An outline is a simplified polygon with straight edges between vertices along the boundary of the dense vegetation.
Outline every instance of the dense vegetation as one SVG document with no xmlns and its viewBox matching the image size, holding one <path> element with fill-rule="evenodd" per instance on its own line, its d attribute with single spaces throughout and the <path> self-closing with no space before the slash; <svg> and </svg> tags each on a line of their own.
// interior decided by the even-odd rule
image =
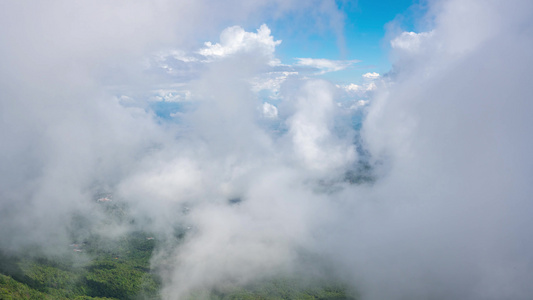
<svg viewBox="0 0 533 300">
<path fill-rule="evenodd" d="M 99 203 L 106 216 L 97 225 L 80 216 L 73 216 L 72 240 L 62 245 L 63 251 L 58 251 L 57 255 L 44 254 L 36 246 L 14 252 L 0 249 L 0 299 L 160 299 L 161 282 L 156 274 L 150 267 L 150 260 L 158 239 L 143 231 L 129 232 L 114 238 L 105 237 L 95 233 L 98 226 L 113 226 L 121 222 L 135 222 L 127 217 L 127 208 L 122 203 Z M 235 287 L 222 290 L 201 291 L 191 295 L 190 300 L 239 299 L 243 300 L 262 299 L 351 299 L 343 286 L 327 284 L 316 286 L 303 286 L 294 279 L 276 279 L 243 287 Z M 180 238 L 183 234 L 178 231 L 175 237 Z"/>
<path fill-rule="evenodd" d="M 141 233 L 133 233 L 116 242 L 115 247 L 99 247 L 98 241 L 90 240 L 81 245 L 76 244 L 69 246 L 73 254 L 55 258 L 48 258 L 29 252 L 30 250 L 15 254 L 0 253 L 0 299 L 97 299 L 104 298 L 129 299 L 137 297 L 144 299 L 157 299 L 159 286 L 157 277 L 149 270 L 149 258 L 154 246 L 154 240 L 149 240 Z M 92 257 L 89 261 L 82 258 Z"/>
<path fill-rule="evenodd" d="M 336 285 L 324 283 L 317 286 L 303 285 L 297 280 L 284 278 L 257 283 L 243 288 L 234 288 L 224 292 L 220 291 L 199 292 L 192 296 L 190 300 L 201 300 L 205 299 L 214 300 L 281 300 L 285 299 L 308 300 L 355 300 L 356 298 L 348 293 L 346 288 L 341 285 Z"/>
</svg>

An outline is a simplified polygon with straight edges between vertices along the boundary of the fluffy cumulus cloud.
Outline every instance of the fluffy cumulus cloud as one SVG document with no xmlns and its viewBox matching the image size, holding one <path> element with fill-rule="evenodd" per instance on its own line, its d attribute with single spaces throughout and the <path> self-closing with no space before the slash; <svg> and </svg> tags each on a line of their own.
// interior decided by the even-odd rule
<svg viewBox="0 0 533 300">
<path fill-rule="evenodd" d="M 373 80 L 378 79 L 380 76 L 380 74 L 376 72 L 368 72 L 370 73 L 366 73 L 361 76 L 366 79 Z"/>
<path fill-rule="evenodd" d="M 262 64 L 263 71 L 253 75 L 249 81 L 254 92 L 263 94 L 272 99 L 280 99 L 279 93 L 281 85 L 290 77 L 312 77 L 343 70 L 358 62 L 357 60 L 338 60 L 303 58 L 297 58 L 297 63 L 292 65 L 282 64 L 275 54 L 276 47 L 281 44 L 281 40 L 275 40 L 269 27 L 263 23 L 256 33 L 245 31 L 241 26 L 234 26 L 224 29 L 219 37 L 219 42 L 205 42 L 202 48 L 188 52 L 178 49 L 160 51 L 154 54 L 147 64 L 147 71 L 157 75 L 159 80 L 155 85 L 160 86 L 165 82 L 169 85 L 176 85 L 175 81 L 179 80 L 181 85 L 179 90 L 167 88 L 168 92 L 162 95 L 163 90 L 159 88 L 154 90 L 152 100 L 174 101 L 192 100 L 191 91 L 186 89 L 187 83 L 198 79 L 201 74 L 201 70 L 205 70 L 211 64 L 219 60 L 241 57 L 248 55 L 247 61 L 251 64 Z M 365 81 L 374 80 L 380 76 L 376 73 L 368 73 L 363 76 Z M 365 83 L 365 87 L 361 89 L 369 91 L 375 87 L 372 83 Z M 263 65 L 265 60 L 268 65 Z"/>
<path fill-rule="evenodd" d="M 267 25 L 262 24 L 256 33 L 245 31 L 241 26 L 234 26 L 224 29 L 220 35 L 219 42 L 205 42 L 202 48 L 188 52 L 180 49 L 175 49 L 156 52 L 147 63 L 147 72 L 157 75 L 159 81 L 155 83 L 157 87 L 153 90 L 151 99 L 155 101 L 177 102 L 182 101 L 194 101 L 195 97 L 188 88 L 190 82 L 199 79 L 202 73 L 212 64 L 225 59 L 248 56 L 247 61 L 251 64 L 260 64 L 263 71 L 255 73 L 249 80 L 252 90 L 268 100 L 280 100 L 280 87 L 288 78 L 314 77 L 329 73 L 343 70 L 358 62 L 357 60 L 338 60 L 299 58 L 296 64 L 292 65 L 282 64 L 275 54 L 276 47 L 282 42 L 275 39 Z M 379 78 L 379 73 L 368 73 L 362 76 L 366 82 L 363 87 L 353 84 L 346 90 L 364 93 L 375 89 L 375 84 L 368 82 Z M 169 85 L 162 90 L 161 84 Z M 131 90 L 123 92 L 131 93 Z M 180 83 L 176 84 L 177 79 Z"/>
<path fill-rule="evenodd" d="M 374 95 L 378 89 L 378 85 L 382 86 L 386 83 L 380 78 L 380 74 L 375 72 L 369 72 L 362 75 L 362 81 L 358 84 L 352 83 L 345 85 L 338 85 L 336 86 L 340 93 L 339 99 L 343 99 L 343 101 L 339 101 L 339 105 L 353 110 L 357 110 L 369 104 Z"/>
<path fill-rule="evenodd" d="M 334 275 L 354 287 L 364 299 L 531 299 L 533 276 L 532 204 L 531 195 L 533 141 L 528 130 L 533 127 L 530 76 L 533 65 L 533 2 L 525 0 L 454 0 L 430 2 L 425 20 L 432 20 L 424 33 L 403 33 L 391 40 L 394 68 L 389 74 L 366 73 L 359 85 L 336 86 L 330 82 L 298 76 L 305 67 L 319 74 L 349 67 L 356 61 L 300 59 L 295 67 L 273 63 L 278 42 L 265 24 L 255 32 L 244 31 L 254 19 L 283 18 L 289 11 L 313 16 L 339 32 L 340 14 L 334 1 L 250 1 L 237 6 L 237 1 L 146 1 L 34 2 L 30 11 L 24 2 L 1 2 L 0 10 L 0 109 L 0 247 L 16 251 L 35 244 L 56 255 L 68 243 L 73 214 L 99 219 L 94 199 L 104 192 L 128 204 L 138 223 L 119 226 L 107 235 L 141 228 L 162 237 L 151 263 L 162 279 L 164 299 L 184 299 L 191 291 L 246 284 L 281 274 L 313 276 Z M 154 102 L 177 106 L 171 121 L 161 118 Z M 355 132 L 352 107 L 366 107 L 361 132 Z M 219 41 L 198 45 L 198 37 L 222 31 Z M 276 95 L 265 102 L 258 93 L 272 88 Z M 339 106 L 340 89 L 354 101 Z M 187 231 L 180 241 L 173 240 L 179 228 Z M 228 22 L 243 26 L 223 29 Z M 185 110 L 183 102 L 195 102 Z"/>
<path fill-rule="evenodd" d="M 199 50 L 200 54 L 207 57 L 223 57 L 241 52 L 252 52 L 256 54 L 268 56 L 272 59 L 276 46 L 280 44 L 280 40 L 275 41 L 271 35 L 271 32 L 267 25 L 263 24 L 257 31 L 257 33 L 246 32 L 244 29 L 238 26 L 229 27 L 222 32 L 220 36 L 220 43 L 213 44 L 210 42 L 205 42 L 205 48 Z M 272 64 L 278 63 L 274 59 L 271 63 Z"/>
<path fill-rule="evenodd" d="M 364 93 L 370 92 L 376 90 L 377 87 L 375 83 L 373 82 L 369 82 L 371 83 L 366 83 L 362 85 L 352 84 L 342 86 L 342 87 L 345 91 L 350 92 L 361 94 L 366 94 Z"/>
</svg>

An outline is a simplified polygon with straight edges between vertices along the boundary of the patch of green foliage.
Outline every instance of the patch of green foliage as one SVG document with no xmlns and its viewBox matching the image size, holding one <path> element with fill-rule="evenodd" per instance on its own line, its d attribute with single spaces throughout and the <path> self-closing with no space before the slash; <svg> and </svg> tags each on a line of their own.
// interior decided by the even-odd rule
<svg viewBox="0 0 533 300">
<path fill-rule="evenodd" d="M 222 290 L 200 291 L 192 295 L 189 300 L 282 300 L 286 300 L 290 299 L 299 300 L 357 300 L 355 293 L 351 292 L 343 285 L 324 282 L 317 282 L 313 285 L 309 284 L 304 284 L 295 278 L 278 278 L 276 279 L 263 281 L 252 284 L 245 287 L 241 287 L 227 288 Z"/>
<path fill-rule="evenodd" d="M 45 293 L 35 289 L 8 276 L 0 274 L 0 299 L 5 300 L 11 300 L 26 299 L 31 300 L 38 299 L 36 300 L 44 299 L 42 300 L 63 299 L 88 300 L 94 299 L 98 299 L 103 300 L 112 298 L 104 298 L 92 297 L 84 295 L 77 295 L 70 297 L 62 296 L 58 294 L 50 293 L 52 294 Z"/>
<path fill-rule="evenodd" d="M 24 249 L 19 249 L 16 253 L 0 250 L 0 271 L 2 275 L 0 283 L 0 299 L 160 299 L 158 294 L 160 287 L 159 278 L 150 270 L 150 259 L 155 246 L 155 240 L 146 233 L 141 231 L 127 233 L 115 238 L 111 238 L 95 233 L 110 228 L 121 222 L 116 215 L 127 221 L 124 205 L 100 205 L 110 218 L 95 224 L 85 217 L 74 214 L 71 226 L 72 244 L 58 245 L 58 255 L 43 254 L 38 247 L 28 247 Z"/>
<path fill-rule="evenodd" d="M 126 262 L 114 261 L 99 261 L 91 264 L 89 271 L 85 276 L 85 281 L 89 289 L 87 293 L 93 296 L 110 297 L 121 299 L 130 299 L 140 295 L 144 298 L 148 297 L 153 298 L 157 298 L 157 292 L 159 287 L 154 277 L 141 268 L 138 268 Z"/>
<path fill-rule="evenodd" d="M 13 299 L 52 299 L 52 297 L 29 287 L 29 286 L 18 281 L 6 275 L 0 274 L 0 299 L 4 299 L 8 300 Z"/>
<path fill-rule="evenodd" d="M 87 256 L 93 258 L 85 263 L 74 263 L 74 259 L 68 256 L 56 259 L 52 259 L 37 255 L 30 256 L 25 253 L 12 254 L 0 253 L 0 274 L 3 274 L 0 283 L 0 299 L 159 299 L 158 292 L 160 285 L 158 279 L 150 270 L 149 259 L 154 247 L 154 240 L 146 240 L 146 235 L 137 232 L 128 235 L 113 243 L 108 240 L 103 241 L 97 237 L 84 243 L 80 252 L 75 252 L 74 255 Z"/>
<path fill-rule="evenodd" d="M 72 222 L 71 245 L 65 244 L 56 256 L 42 254 L 37 246 L 14 253 L 0 249 L 0 299 L 74 299 L 78 300 L 101 299 L 161 299 L 160 293 L 161 281 L 150 268 L 150 259 L 156 245 L 156 239 L 143 231 L 131 232 L 112 238 L 95 233 L 125 222 L 132 222 L 127 213 L 127 206 L 121 203 L 103 203 L 101 207 L 108 218 L 98 224 L 91 223 L 90 219 L 81 215 L 75 215 Z M 278 278 L 259 282 L 243 287 L 235 287 L 195 292 L 188 300 L 279 300 L 283 299 L 326 300 L 355 299 L 344 286 L 323 282 L 316 284 L 303 284 L 296 279 Z M 178 228 L 176 237 L 183 238 L 184 232 Z"/>
</svg>

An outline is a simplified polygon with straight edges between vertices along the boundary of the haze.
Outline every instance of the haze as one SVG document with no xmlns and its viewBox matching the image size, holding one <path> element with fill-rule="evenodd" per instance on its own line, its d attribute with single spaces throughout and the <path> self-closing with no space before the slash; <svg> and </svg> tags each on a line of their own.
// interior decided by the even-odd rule
<svg viewBox="0 0 533 300">
<path fill-rule="evenodd" d="M 179 225 L 189 230 L 183 242 L 161 244 L 152 258 L 152 265 L 161 269 L 164 299 L 182 299 L 193 290 L 229 284 L 242 285 L 283 273 L 312 278 L 336 277 L 358 290 L 363 299 L 533 299 L 533 134 L 533 75 L 533 2 L 526 0 L 452 0 L 415 3 L 413 28 L 402 28 L 401 13 L 389 22 L 379 47 L 388 53 L 391 69 L 381 74 L 365 65 L 364 58 L 346 57 L 352 44 L 346 34 L 348 1 L 204 1 L 92 1 L 0 1 L 0 247 L 14 251 L 35 244 L 56 255 L 67 240 L 73 213 L 102 219 L 94 208 L 95 199 L 103 193 L 128 203 L 140 224 L 120 225 L 105 234 L 115 236 L 140 228 L 170 239 Z M 329 45 L 341 53 L 338 58 L 292 57 L 276 52 L 291 41 L 278 39 L 285 29 L 302 38 L 331 37 Z M 347 78 L 341 72 L 360 67 L 364 76 Z M 290 24 L 307 24 L 300 32 Z"/>
</svg>

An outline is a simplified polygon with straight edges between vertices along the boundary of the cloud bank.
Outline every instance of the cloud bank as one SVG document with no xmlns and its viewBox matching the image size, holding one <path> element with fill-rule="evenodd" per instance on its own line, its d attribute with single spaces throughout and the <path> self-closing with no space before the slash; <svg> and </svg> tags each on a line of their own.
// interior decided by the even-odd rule
<svg viewBox="0 0 533 300">
<path fill-rule="evenodd" d="M 344 247 L 353 257 L 359 278 L 369 284 L 368 299 L 398 298 L 471 299 L 528 299 L 533 293 L 528 283 L 533 276 L 531 249 L 533 245 L 530 235 L 531 222 L 528 213 L 531 209 L 531 160 L 528 156 L 533 143 L 528 131 L 532 124 L 529 115 L 532 110 L 527 80 L 533 61 L 528 53 L 532 43 L 531 3 L 524 1 L 445 1 L 433 3 L 429 13 L 435 24 L 429 34 L 404 33 L 391 42 L 396 61 L 389 87 L 373 99 L 361 133 L 382 174 L 364 204 L 352 204 L 359 206 L 351 228 L 356 228 L 352 245 Z"/>
</svg>

